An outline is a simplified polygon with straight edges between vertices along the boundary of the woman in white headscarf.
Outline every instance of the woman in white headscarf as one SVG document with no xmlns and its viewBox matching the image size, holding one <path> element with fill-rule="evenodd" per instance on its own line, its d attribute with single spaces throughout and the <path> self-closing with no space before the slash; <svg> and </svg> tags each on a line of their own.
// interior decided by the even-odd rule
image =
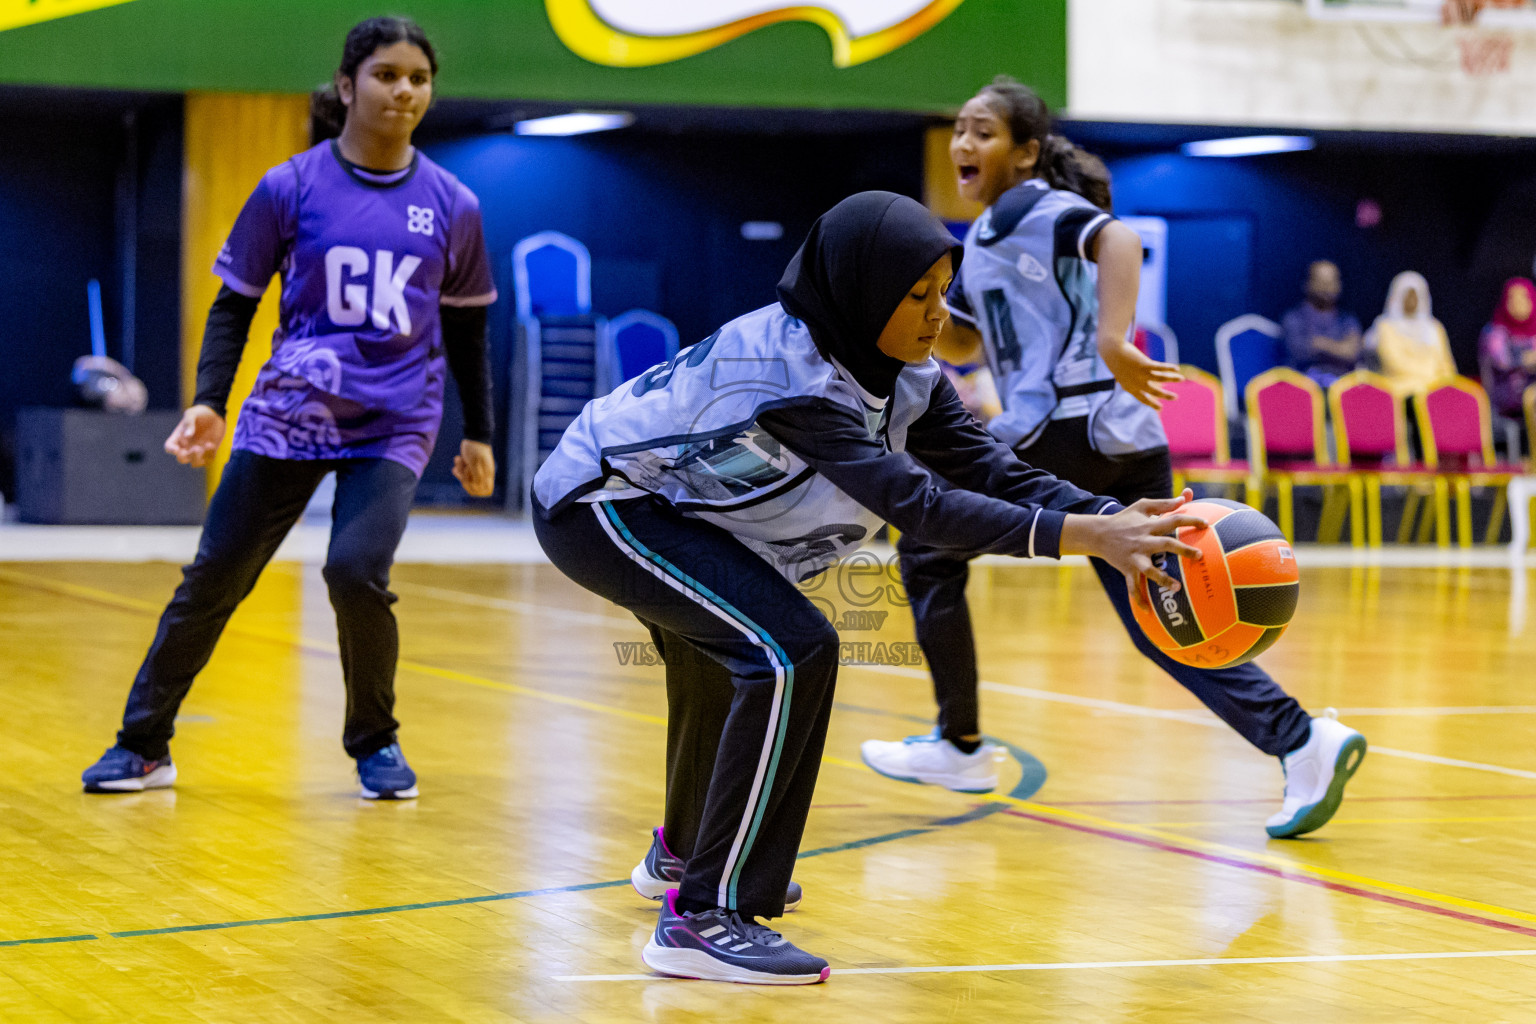
<svg viewBox="0 0 1536 1024">
<path fill-rule="evenodd" d="M 1397 274 L 1392 281 L 1384 311 L 1375 321 L 1367 336 L 1367 346 L 1377 354 L 1383 374 L 1410 391 L 1424 391 L 1435 381 L 1457 374 L 1444 327 L 1432 315 L 1428 285 L 1423 276 L 1412 270 Z"/>
</svg>

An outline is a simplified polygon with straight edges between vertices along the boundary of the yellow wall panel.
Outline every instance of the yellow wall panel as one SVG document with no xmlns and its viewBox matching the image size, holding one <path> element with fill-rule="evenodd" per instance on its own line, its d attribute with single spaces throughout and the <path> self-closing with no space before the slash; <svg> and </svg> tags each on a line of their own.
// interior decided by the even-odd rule
<svg viewBox="0 0 1536 1024">
<path fill-rule="evenodd" d="M 959 195 L 955 173 L 949 157 L 948 148 L 953 131 L 951 125 L 930 126 L 925 137 L 924 168 L 924 200 L 930 210 L 945 220 L 968 222 L 979 216 L 983 208 L 980 204 L 966 200 Z"/>
<path fill-rule="evenodd" d="M 188 404 L 195 393 L 196 369 L 206 315 L 221 283 L 210 271 L 217 255 L 244 204 L 266 170 L 309 146 L 308 96 L 297 95 L 204 93 L 192 92 L 186 96 L 183 199 L 182 308 L 183 393 Z M 207 476 L 210 495 L 229 456 L 236 411 L 252 389 L 257 371 L 270 355 L 270 340 L 278 322 L 279 281 L 275 276 L 259 307 L 229 401 L 229 430 Z"/>
</svg>

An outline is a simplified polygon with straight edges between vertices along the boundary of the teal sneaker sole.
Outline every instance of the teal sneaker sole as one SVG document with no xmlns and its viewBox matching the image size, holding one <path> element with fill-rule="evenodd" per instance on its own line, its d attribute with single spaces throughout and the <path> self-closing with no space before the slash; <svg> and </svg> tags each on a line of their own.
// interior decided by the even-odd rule
<svg viewBox="0 0 1536 1024">
<path fill-rule="evenodd" d="M 1273 838 L 1293 838 L 1316 830 L 1331 820 L 1341 803 L 1346 784 L 1359 768 L 1369 747 L 1363 735 L 1356 734 L 1343 744 L 1335 760 L 1334 773 L 1323 799 L 1300 809 L 1290 821 L 1278 826 L 1266 826 L 1267 833 Z"/>
</svg>

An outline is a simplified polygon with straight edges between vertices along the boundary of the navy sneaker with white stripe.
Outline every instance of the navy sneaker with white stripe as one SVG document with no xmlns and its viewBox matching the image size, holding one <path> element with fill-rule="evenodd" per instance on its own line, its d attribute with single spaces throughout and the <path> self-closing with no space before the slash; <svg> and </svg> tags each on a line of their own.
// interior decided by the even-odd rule
<svg viewBox="0 0 1536 1024">
<path fill-rule="evenodd" d="M 669 889 L 677 888 L 684 874 L 685 862 L 674 856 L 666 844 L 663 828 L 659 827 L 653 830 L 653 842 L 645 857 L 631 872 L 632 887 L 645 899 L 661 901 Z M 785 908 L 786 912 L 796 909 L 802 901 L 803 891 L 798 883 L 791 881 L 787 889 Z"/>
<path fill-rule="evenodd" d="M 99 760 L 82 774 L 84 791 L 93 793 L 134 792 L 172 786 L 178 774 L 169 755 L 156 760 L 147 760 L 137 754 L 118 746 L 113 746 L 106 751 Z"/>
<path fill-rule="evenodd" d="M 790 944 L 781 934 L 751 920 L 744 920 L 739 913 L 717 908 L 695 913 L 681 913 L 676 909 L 677 889 L 667 891 L 655 931 L 642 953 L 643 962 L 658 973 L 679 977 L 753 984 L 812 984 L 825 981 L 831 972 L 827 962 Z"/>
<path fill-rule="evenodd" d="M 397 742 L 356 761 L 361 788 L 361 796 L 366 799 L 412 799 L 418 796 L 416 775 L 407 763 L 399 746 Z"/>
</svg>

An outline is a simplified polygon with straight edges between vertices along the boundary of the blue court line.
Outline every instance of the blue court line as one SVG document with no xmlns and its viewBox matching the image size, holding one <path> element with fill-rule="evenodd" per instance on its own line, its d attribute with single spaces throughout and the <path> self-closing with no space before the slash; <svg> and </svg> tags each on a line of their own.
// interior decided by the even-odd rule
<svg viewBox="0 0 1536 1024">
<path fill-rule="evenodd" d="M 577 892 L 615 887 L 629 884 L 628 878 L 614 881 L 597 882 L 444 900 L 363 909 L 281 917 L 112 932 L 108 933 L 113 938 L 124 938 L 226 929 L 251 926 L 296 923 L 366 916 L 510 900 L 542 895 Z"/>
<path fill-rule="evenodd" d="M 72 943 L 111 938 L 131 938 L 258 926 L 321 921 L 512 900 L 538 896 L 579 892 L 627 886 L 631 881 L 627 879 L 585 883 L 453 899 L 312 914 L 108 932 L 104 935 L 90 934 L 7 940 L 0 940 L 0 947 L 55 943 Z M 946 827 L 962 824 L 1001 809 L 1003 805 L 990 805 L 957 817 L 938 820 L 928 827 L 912 828 L 802 852 L 797 859 L 802 859 L 877 845 L 933 832 Z"/>
</svg>

